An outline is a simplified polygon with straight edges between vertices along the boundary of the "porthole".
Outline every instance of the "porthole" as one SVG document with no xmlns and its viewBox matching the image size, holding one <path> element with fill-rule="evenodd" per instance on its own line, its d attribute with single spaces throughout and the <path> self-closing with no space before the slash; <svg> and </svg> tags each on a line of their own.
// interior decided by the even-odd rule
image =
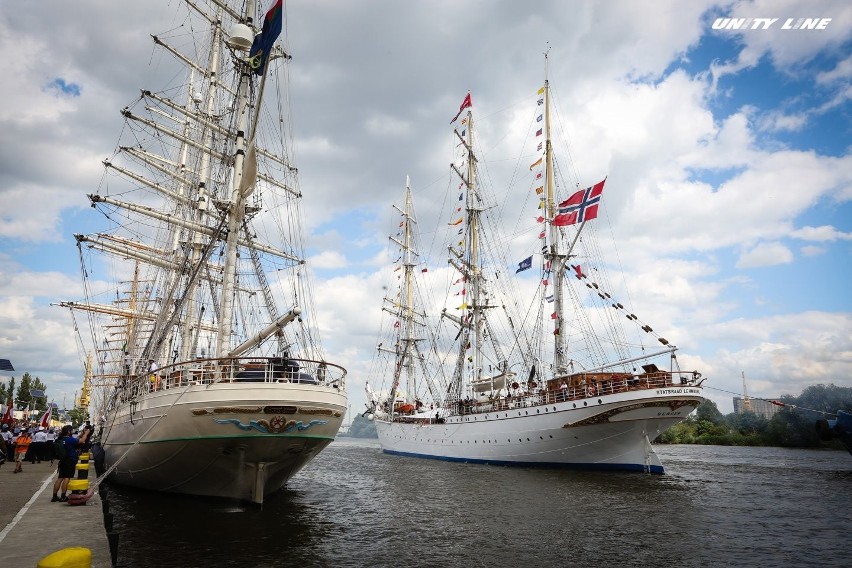
<svg viewBox="0 0 852 568">
<path fill-rule="evenodd" d="M 598 404 L 602 404 L 602 403 L 601 399 L 598 399 Z"/>
<path fill-rule="evenodd" d="M 573 403 L 573 408 L 576 408 L 577 407 L 576 403 Z"/>
<path fill-rule="evenodd" d="M 587 401 L 584 401 L 583 404 L 585 406 L 587 406 Z"/>
<path fill-rule="evenodd" d="M 536 409 L 536 413 L 538 414 L 540 413 L 540 409 Z"/>
</svg>

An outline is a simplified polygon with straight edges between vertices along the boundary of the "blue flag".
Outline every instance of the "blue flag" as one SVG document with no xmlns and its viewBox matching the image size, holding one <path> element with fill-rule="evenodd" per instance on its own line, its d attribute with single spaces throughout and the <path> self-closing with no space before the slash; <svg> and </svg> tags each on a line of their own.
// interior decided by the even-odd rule
<svg viewBox="0 0 852 568">
<path fill-rule="evenodd" d="M 532 256 L 530 256 L 519 263 L 518 270 L 517 268 L 516 273 L 518 273 L 525 270 L 530 269 L 532 265 Z"/>
<path fill-rule="evenodd" d="M 279 36 L 282 30 L 283 20 L 282 0 L 277 0 L 266 14 L 261 31 L 254 39 L 249 55 L 248 61 L 255 74 L 260 75 L 264 73 L 269 54 L 275 42 Z"/>
</svg>

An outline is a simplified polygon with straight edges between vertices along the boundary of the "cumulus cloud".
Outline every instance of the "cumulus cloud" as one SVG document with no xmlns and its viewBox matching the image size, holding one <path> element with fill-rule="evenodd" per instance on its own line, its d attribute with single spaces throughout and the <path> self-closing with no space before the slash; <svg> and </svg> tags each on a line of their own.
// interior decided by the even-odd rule
<svg viewBox="0 0 852 568">
<path fill-rule="evenodd" d="M 754 268 L 789 263 L 793 261 L 793 255 L 789 248 L 778 242 L 772 242 L 770 243 L 761 243 L 742 253 L 736 265 L 739 268 Z"/>
</svg>

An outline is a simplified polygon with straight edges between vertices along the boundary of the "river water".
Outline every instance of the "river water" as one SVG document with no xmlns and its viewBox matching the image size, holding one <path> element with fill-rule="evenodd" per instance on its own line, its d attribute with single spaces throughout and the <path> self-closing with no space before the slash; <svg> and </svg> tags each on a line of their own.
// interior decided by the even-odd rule
<svg viewBox="0 0 852 568">
<path fill-rule="evenodd" d="M 252 567 L 422 566 L 427 567 L 649 566 L 696 567 L 724 566 L 851 567 L 849 530 L 852 519 L 852 457 L 847 452 L 711 446 L 655 446 L 668 473 L 662 476 L 633 473 L 598 473 L 499 467 L 424 460 L 381 454 L 377 441 L 342 438 L 335 441 L 262 508 L 220 501 L 145 492 L 109 485 L 108 500 L 119 539 L 119 566 Z"/>
</svg>

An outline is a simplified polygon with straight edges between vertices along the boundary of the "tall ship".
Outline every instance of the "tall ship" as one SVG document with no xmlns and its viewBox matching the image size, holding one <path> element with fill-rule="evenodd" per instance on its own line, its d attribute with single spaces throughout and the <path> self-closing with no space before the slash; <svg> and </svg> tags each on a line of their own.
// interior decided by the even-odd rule
<svg viewBox="0 0 852 568">
<path fill-rule="evenodd" d="M 87 298 L 58 304 L 71 310 L 80 343 L 96 357 L 88 369 L 92 415 L 100 424 L 106 466 L 115 482 L 145 489 L 262 503 L 334 440 L 346 412 L 345 369 L 325 358 L 312 312 L 314 302 L 302 228 L 301 193 L 293 152 L 287 85 L 289 64 L 282 0 L 260 5 L 252 1 L 190 0 L 178 4 L 182 24 L 167 34 L 151 36 L 169 66 L 170 83 L 161 91 L 143 90 L 135 102 L 121 110 L 126 125 L 113 157 L 104 161 L 105 173 L 98 191 L 88 196 L 92 207 L 102 214 L 103 230 L 76 236 Z"/>
<path fill-rule="evenodd" d="M 685 418 L 704 400 L 701 373 L 680 369 L 675 346 L 623 305 L 612 292 L 614 283 L 606 274 L 613 263 L 594 228 L 606 179 L 588 186 L 566 176 L 574 171 L 573 163 L 559 164 L 551 140 L 551 92 L 546 70 L 544 86 L 536 93 L 528 139 L 533 145 L 529 184 L 526 212 L 499 202 L 482 179 L 471 96 L 466 97 L 452 123 L 456 154 L 451 168 L 454 175 L 443 202 L 453 204 L 453 210 L 433 235 L 445 234 L 448 268 L 434 270 L 421 246 L 411 190 L 407 187 L 396 234 L 390 237 L 393 282 L 383 300 L 382 333 L 367 382 L 368 415 L 375 423 L 382 450 L 388 454 L 474 463 L 664 473 L 651 441 Z M 519 234 L 526 235 L 527 257 L 519 262 L 508 257 Z"/>
</svg>

